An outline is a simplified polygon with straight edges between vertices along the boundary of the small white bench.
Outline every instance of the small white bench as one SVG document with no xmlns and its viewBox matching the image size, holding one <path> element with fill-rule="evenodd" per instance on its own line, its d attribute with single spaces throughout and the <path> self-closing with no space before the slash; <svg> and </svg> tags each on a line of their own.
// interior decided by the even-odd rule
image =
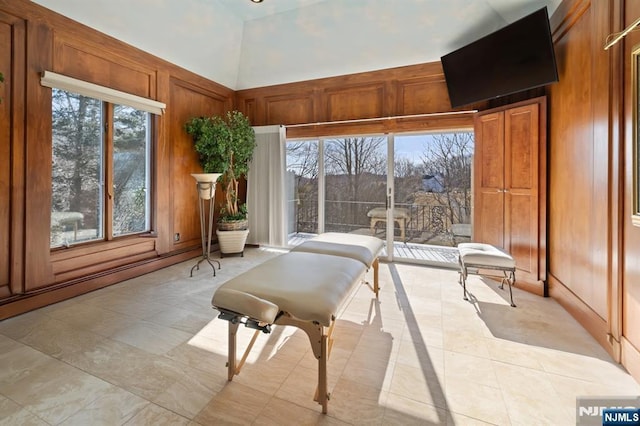
<svg viewBox="0 0 640 426">
<path fill-rule="evenodd" d="M 398 225 L 400 230 L 400 239 L 405 242 L 405 231 L 407 222 L 410 218 L 409 210 L 406 208 L 394 208 L 393 219 Z M 372 235 L 375 235 L 375 227 L 377 223 L 381 221 L 386 223 L 387 217 L 387 210 L 383 207 L 377 207 L 368 211 L 367 215 L 370 219 L 370 226 Z"/>
<path fill-rule="evenodd" d="M 460 269 L 459 276 L 459 281 L 463 286 L 463 296 L 464 300 L 468 300 L 466 288 L 466 278 L 469 273 L 480 274 L 480 270 L 495 270 L 502 271 L 504 275 L 501 280 L 500 288 L 504 288 L 505 281 L 509 285 L 510 299 L 510 303 L 512 307 L 516 306 L 513 301 L 512 287 L 515 283 L 515 261 L 511 255 L 505 251 L 494 246 L 483 243 L 458 243 Z"/>
</svg>

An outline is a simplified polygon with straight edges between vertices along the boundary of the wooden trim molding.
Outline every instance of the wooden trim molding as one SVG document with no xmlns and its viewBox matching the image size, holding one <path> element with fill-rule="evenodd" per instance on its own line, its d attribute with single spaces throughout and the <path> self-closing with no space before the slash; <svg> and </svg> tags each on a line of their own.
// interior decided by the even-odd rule
<svg viewBox="0 0 640 426">
<path fill-rule="evenodd" d="M 626 338 L 622 337 L 621 342 L 621 362 L 627 370 L 636 380 L 636 381 L 640 382 L 640 350 L 634 346 Z"/>
<path fill-rule="evenodd" d="M 0 321 L 20 314 L 35 309 L 65 300 L 105 287 L 173 265 L 193 258 L 200 254 L 201 249 L 197 248 L 172 255 L 149 260 L 142 260 L 130 265 L 122 266 L 103 273 L 97 274 L 43 289 L 15 299 L 8 299 L 0 301 Z"/>
<path fill-rule="evenodd" d="M 591 0 L 565 0 L 558 7 L 550 19 L 552 30 L 553 43 L 557 43 L 569 32 L 571 28 L 591 7 Z"/>
<path fill-rule="evenodd" d="M 615 358 L 615 353 L 620 353 L 619 348 L 614 347 L 619 344 L 616 341 L 609 338 L 609 328 L 607 322 L 602 318 L 585 303 L 559 281 L 555 276 L 550 273 L 548 279 L 549 295 L 553 298 L 583 326 L 610 355 L 618 362 L 621 360 Z"/>
<path fill-rule="evenodd" d="M 461 112 L 425 114 L 410 116 L 338 121 L 333 122 L 311 123 L 302 125 L 286 126 L 287 138 L 314 138 L 326 136 L 337 136 L 359 134 L 379 134 L 441 130 L 453 130 L 468 131 L 473 129 L 473 116 L 476 111 L 466 111 Z"/>
</svg>

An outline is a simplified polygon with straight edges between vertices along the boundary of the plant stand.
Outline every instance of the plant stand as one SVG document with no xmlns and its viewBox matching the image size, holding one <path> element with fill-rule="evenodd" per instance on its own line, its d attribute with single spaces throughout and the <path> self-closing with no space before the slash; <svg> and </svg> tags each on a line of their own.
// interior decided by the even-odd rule
<svg viewBox="0 0 640 426">
<path fill-rule="evenodd" d="M 197 184 L 200 223 L 201 233 L 202 257 L 191 269 L 190 275 L 192 278 L 194 269 L 199 270 L 199 264 L 205 261 L 213 268 L 213 276 L 216 277 L 216 270 L 212 260 L 218 265 L 218 270 L 222 267 L 219 261 L 210 258 L 210 252 L 213 223 L 214 201 L 216 182 L 221 173 L 210 173 L 208 174 L 191 174 L 196 180 Z M 205 205 L 208 201 L 208 225 L 205 219 Z"/>
</svg>

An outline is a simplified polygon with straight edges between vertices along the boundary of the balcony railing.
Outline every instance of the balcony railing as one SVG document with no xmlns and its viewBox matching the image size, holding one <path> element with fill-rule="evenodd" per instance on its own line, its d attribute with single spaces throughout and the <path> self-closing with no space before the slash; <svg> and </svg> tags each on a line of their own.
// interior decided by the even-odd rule
<svg viewBox="0 0 640 426">
<path fill-rule="evenodd" d="M 460 226 L 452 227 L 453 224 L 469 224 L 469 213 L 465 207 L 452 207 L 442 204 L 396 203 L 394 207 L 407 209 L 408 217 L 405 223 L 405 231 L 404 242 L 453 246 L 462 241 L 470 240 L 470 226 Z M 339 201 L 325 201 L 325 232 L 371 233 L 370 218 L 367 213 L 377 207 L 385 207 L 385 202 Z M 318 219 L 318 208 L 317 203 L 306 203 L 299 200 L 291 200 L 289 203 L 290 225 L 289 233 L 317 233 Z M 382 221 L 375 226 L 374 233 L 379 236 L 384 236 L 386 231 L 386 222 Z M 400 240 L 401 233 L 397 222 L 394 222 L 394 235 L 396 240 Z"/>
</svg>

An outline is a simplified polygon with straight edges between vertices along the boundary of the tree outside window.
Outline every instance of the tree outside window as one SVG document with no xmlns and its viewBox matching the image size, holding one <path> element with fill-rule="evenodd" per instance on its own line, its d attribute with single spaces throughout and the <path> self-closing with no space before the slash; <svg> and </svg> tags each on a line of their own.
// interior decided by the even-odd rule
<svg viewBox="0 0 640 426">
<path fill-rule="evenodd" d="M 150 230 L 149 215 L 149 196 L 150 122 L 149 113 L 126 106 L 111 104 L 64 90 L 52 89 L 52 134 L 53 138 L 51 231 L 50 247 L 68 246 L 75 243 L 108 239 L 122 235 L 144 232 Z"/>
</svg>

